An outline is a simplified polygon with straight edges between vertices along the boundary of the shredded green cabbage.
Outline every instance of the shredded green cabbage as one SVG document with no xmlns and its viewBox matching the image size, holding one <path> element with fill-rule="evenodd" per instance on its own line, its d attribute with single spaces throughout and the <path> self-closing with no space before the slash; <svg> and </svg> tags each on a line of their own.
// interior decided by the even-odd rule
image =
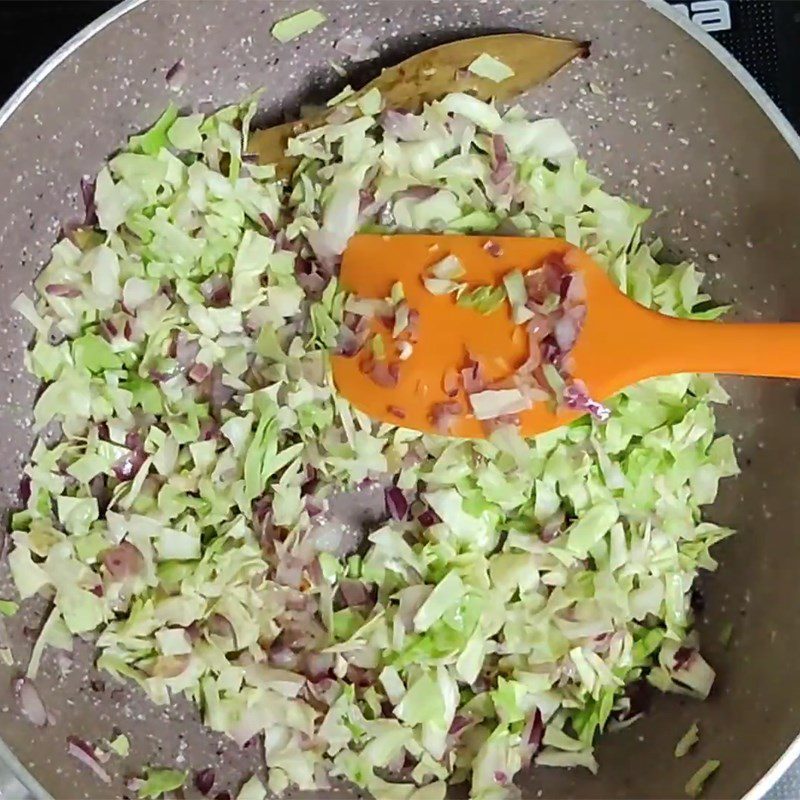
<svg viewBox="0 0 800 800">
<path fill-rule="evenodd" d="M 12 616 L 16 614 L 19 608 L 19 604 L 17 602 L 10 600 L 0 600 L 0 613 L 4 616 Z"/>
<path fill-rule="evenodd" d="M 708 779 L 716 772 L 720 765 L 720 761 L 716 760 L 708 760 L 694 773 L 685 786 L 685 791 L 688 796 L 695 798 L 700 796 Z"/>
<path fill-rule="evenodd" d="M 121 733 L 108 743 L 109 748 L 120 757 L 125 758 L 130 754 L 130 743 L 128 737 Z"/>
<path fill-rule="evenodd" d="M 308 9 L 276 22 L 273 26 L 271 32 L 274 38 L 283 43 L 290 41 L 302 35 L 312 31 L 321 24 L 326 21 L 327 17 L 322 13 L 315 9 Z"/>
<path fill-rule="evenodd" d="M 266 791 L 258 777 L 253 775 L 242 786 L 237 796 L 237 800 L 265 800 L 266 796 Z"/>
<path fill-rule="evenodd" d="M 183 786 L 187 778 L 187 772 L 172 769 L 152 768 L 148 768 L 146 778 L 142 786 L 138 789 L 139 798 L 150 798 L 154 800 L 169 792 L 179 789 Z"/>
<path fill-rule="evenodd" d="M 690 750 L 696 745 L 699 740 L 699 728 L 697 722 L 693 722 L 677 743 L 674 750 L 674 754 L 676 758 L 681 758 L 689 753 Z"/>
<path fill-rule="evenodd" d="M 498 83 L 511 77 L 516 73 L 510 67 L 500 60 L 486 53 L 482 53 L 468 66 L 468 70 L 477 76 L 487 78 Z"/>
<path fill-rule="evenodd" d="M 647 211 L 604 191 L 556 119 L 529 121 L 518 107 L 505 113 L 466 94 L 452 94 L 424 108 L 408 141 L 381 128 L 379 97 L 288 143 L 301 164 L 285 190 L 269 168 L 245 158 L 254 98 L 206 117 L 168 111 L 102 168 L 95 184 L 98 224 L 92 233 L 58 242 L 36 283 L 39 299 L 14 302 L 37 333 L 25 364 L 45 385 L 33 412 L 38 430 L 60 423 L 61 439 L 37 443 L 24 473 L 30 496 L 12 521 L 10 566 L 21 599 L 41 594 L 54 602 L 36 657 L 95 631 L 99 666 L 120 681 L 133 681 L 158 705 L 182 694 L 198 705 L 206 725 L 242 743 L 262 735 L 270 791 L 319 789 L 330 777 L 347 779 L 378 798 L 444 798 L 447 783 L 470 781 L 472 798 L 510 797 L 515 773 L 527 765 L 597 768 L 592 745 L 608 723 L 634 714 L 626 687 L 645 679 L 664 690 L 706 697 L 715 674 L 698 652 L 688 595 L 698 571 L 717 567 L 709 548 L 732 532 L 702 519 L 701 507 L 714 501 L 719 480 L 737 473 L 732 440 L 716 436 L 713 406 L 728 397 L 710 376 L 678 375 L 631 386 L 611 401 L 612 417 L 603 425 L 587 417 L 527 442 L 505 427 L 485 441 L 450 440 L 371 421 L 334 393 L 328 358 L 344 318 L 346 298 L 330 275 L 355 230 L 425 229 L 566 237 L 587 250 L 626 292 L 666 314 L 710 317 L 695 266 L 661 261 L 660 244 L 643 238 Z M 184 773 L 151 771 L 141 796 L 153 796 L 181 785 Z M 494 182 L 492 135 L 501 137 L 513 167 L 512 181 Z M 521 309 L 519 280 L 511 274 L 496 294 Z M 346 515 L 377 492 L 378 507 L 353 524 Z M 383 490 L 403 494 L 405 511 L 385 511 Z M 265 791 L 256 777 L 244 785 L 240 798 L 262 798 Z M 515 399 L 490 393 L 488 406 Z"/>
</svg>

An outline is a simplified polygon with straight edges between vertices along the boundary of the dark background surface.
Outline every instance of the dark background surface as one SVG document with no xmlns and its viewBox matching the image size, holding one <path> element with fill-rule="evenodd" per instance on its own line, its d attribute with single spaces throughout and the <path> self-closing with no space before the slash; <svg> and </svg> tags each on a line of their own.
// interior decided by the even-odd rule
<svg viewBox="0 0 800 800">
<path fill-rule="evenodd" d="M 800 129 L 800 0 L 728 0 L 731 29 L 712 33 L 755 77 L 794 124 Z M 106 0 L 0 0 L 0 103 L 43 61 L 75 32 L 116 4 Z M 707 3 L 690 0 L 682 4 L 690 14 L 701 14 Z M 317 0 L 319 6 L 335 0 Z M 242 0 L 242 2 L 259 2 L 259 0 Z"/>
</svg>

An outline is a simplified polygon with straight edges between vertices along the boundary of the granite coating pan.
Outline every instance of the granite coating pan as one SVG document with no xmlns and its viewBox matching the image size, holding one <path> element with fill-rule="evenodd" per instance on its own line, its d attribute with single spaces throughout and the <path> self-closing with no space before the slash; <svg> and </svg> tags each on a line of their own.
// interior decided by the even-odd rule
<svg viewBox="0 0 800 800">
<path fill-rule="evenodd" d="M 530 113 L 559 116 L 608 186 L 656 209 L 650 227 L 676 256 L 692 256 L 708 272 L 710 293 L 745 319 L 797 320 L 800 307 L 799 244 L 800 162 L 776 126 L 716 56 L 662 14 L 638 2 L 562 0 L 554 2 L 372 0 L 321 3 L 329 21 L 309 36 L 281 45 L 268 35 L 273 21 L 310 4 L 290 1 L 208 2 L 156 0 L 135 6 L 87 40 L 36 85 L 0 128 L 0 428 L 5 447 L 0 473 L 2 511 L 15 505 L 20 467 L 31 444 L 31 402 L 36 388 L 22 372 L 22 351 L 30 334 L 10 311 L 10 302 L 42 266 L 61 221 L 76 215 L 79 177 L 96 171 L 104 158 L 131 133 L 149 124 L 171 98 L 183 106 L 212 108 L 264 85 L 262 120 L 280 121 L 303 101 L 315 101 L 338 90 L 345 82 L 329 65 L 340 56 L 332 47 L 341 34 L 359 29 L 379 43 L 380 59 L 347 68 L 350 83 L 366 81 L 380 68 L 426 46 L 463 36 L 506 30 L 528 30 L 592 40 L 592 53 L 522 99 Z M 718 672 L 718 685 L 706 705 L 663 696 L 644 721 L 601 741 L 599 775 L 539 768 L 521 779 L 525 798 L 667 798 L 681 796 L 686 778 L 707 758 L 720 758 L 723 766 L 707 790 L 708 798 L 745 795 L 787 748 L 800 728 L 800 617 L 797 613 L 800 507 L 795 468 L 800 452 L 799 387 L 779 380 L 727 381 L 734 403 L 721 414 L 721 429 L 735 435 L 744 474 L 725 483 L 711 517 L 741 532 L 718 548 L 721 571 L 706 581 L 705 650 Z M 72 733 L 97 741 L 119 728 L 132 735 L 131 757 L 112 766 L 120 777 L 146 763 L 218 770 L 218 789 L 233 791 L 259 761 L 259 753 L 231 745 L 202 728 L 196 713 L 185 703 L 156 709 L 136 692 L 90 671 L 91 647 L 80 647 L 75 667 L 62 677 L 51 651 L 46 654 L 39 686 L 55 723 L 38 731 L 19 718 L 9 684 L 15 669 L 0 668 L 0 735 L 47 793 L 66 799 L 123 796 L 121 779 L 110 790 L 66 754 L 65 738 Z M 26 664 L 40 608 L 11 623 L 17 664 Z M 674 743 L 696 717 L 701 720 L 702 741 L 692 754 L 677 762 L 671 755 Z M 186 64 L 186 79 L 178 92 L 166 85 L 164 73 L 180 57 Z M 726 623 L 735 625 L 731 648 L 721 648 L 716 637 Z M 0 572 L 0 594 L 8 577 Z"/>
</svg>

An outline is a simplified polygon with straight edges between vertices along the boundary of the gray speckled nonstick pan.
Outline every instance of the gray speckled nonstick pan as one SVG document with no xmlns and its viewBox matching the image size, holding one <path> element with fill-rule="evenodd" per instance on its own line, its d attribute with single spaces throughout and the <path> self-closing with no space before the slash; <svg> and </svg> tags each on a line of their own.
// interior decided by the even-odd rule
<svg viewBox="0 0 800 800">
<path fill-rule="evenodd" d="M 188 70 L 177 100 L 184 105 L 221 105 L 260 85 L 267 88 L 261 101 L 268 117 L 279 119 L 303 98 L 329 95 L 343 83 L 329 67 L 336 37 L 355 27 L 379 41 L 384 65 L 439 41 L 482 32 L 519 29 L 592 40 L 592 57 L 574 63 L 522 99 L 531 112 L 559 116 L 591 163 L 615 191 L 639 199 L 657 209 L 651 227 L 676 254 L 692 256 L 707 268 L 713 298 L 732 303 L 741 319 L 800 319 L 800 141 L 766 97 L 714 43 L 677 14 L 639 2 L 496 0 L 359 0 L 355 2 L 153 0 L 122 5 L 65 48 L 25 85 L 0 114 L 0 430 L 5 440 L 0 479 L 3 512 L 15 505 L 20 466 L 31 444 L 30 413 L 35 386 L 22 373 L 22 355 L 29 333 L 12 314 L 9 302 L 32 282 L 62 221 L 74 215 L 80 176 L 96 171 L 104 157 L 131 133 L 147 125 L 175 94 L 164 82 L 164 71 L 181 56 Z M 681 796 L 686 778 L 707 758 L 720 758 L 723 766 L 708 790 L 708 797 L 761 796 L 800 749 L 795 737 L 800 727 L 800 586 L 800 495 L 797 465 L 800 450 L 798 387 L 778 380 L 727 381 L 735 402 L 722 413 L 721 428 L 736 435 L 744 474 L 724 484 L 712 518 L 741 532 L 719 547 L 720 571 L 707 581 L 702 630 L 708 657 L 718 671 L 718 684 L 707 704 L 661 696 L 642 722 L 603 739 L 599 747 L 600 774 L 539 768 L 523 778 L 524 797 L 595 798 L 664 798 Z M 132 736 L 133 752 L 118 770 L 121 775 L 146 763 L 217 768 L 218 786 L 233 789 L 258 763 L 258 753 L 238 749 L 203 728 L 188 704 L 156 709 L 139 694 L 90 671 L 91 651 L 87 646 L 73 672 L 61 679 L 49 653 L 38 683 L 54 724 L 36 730 L 18 716 L 10 688 L 13 669 L 0 666 L 0 733 L 19 776 L 33 793 L 63 798 L 122 796 L 122 781 L 107 789 L 65 751 L 69 733 L 100 740 L 118 726 Z M 312 34 L 282 46 L 268 35 L 273 20 L 312 5 L 324 5 L 329 22 Z M 37 618 L 33 610 L 10 624 L 17 664 L 26 663 Z M 692 755 L 679 761 L 671 754 L 676 739 L 699 717 L 703 738 Z M 718 642 L 719 630 L 734 621 L 735 641 L 727 651 Z M 359 65 L 354 82 L 373 76 L 379 64 Z M 603 88 L 604 96 L 588 91 L 589 81 Z"/>
</svg>

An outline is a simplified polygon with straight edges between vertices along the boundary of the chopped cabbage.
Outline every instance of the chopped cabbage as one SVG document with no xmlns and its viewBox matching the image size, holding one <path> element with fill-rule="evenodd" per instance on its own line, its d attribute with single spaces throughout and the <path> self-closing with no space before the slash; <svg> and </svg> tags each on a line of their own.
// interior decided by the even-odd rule
<svg viewBox="0 0 800 800">
<path fill-rule="evenodd" d="M 0 599 L 0 615 L 7 616 L 14 616 L 19 609 L 19 605 L 17 602 L 10 600 L 4 600 Z"/>
<path fill-rule="evenodd" d="M 300 36 L 313 30 L 326 20 L 326 16 L 322 13 L 315 9 L 308 9 L 276 22 L 273 26 L 271 32 L 274 38 L 283 43 L 290 41 Z"/>
<path fill-rule="evenodd" d="M 187 772 L 171 769 L 149 768 L 143 785 L 139 788 L 138 793 L 140 798 L 158 798 L 168 793 L 181 788 L 185 783 L 187 776 Z"/>
<path fill-rule="evenodd" d="M 127 758 L 130 752 L 130 742 L 127 736 L 120 734 L 108 743 L 109 748 L 120 757 Z"/>
<path fill-rule="evenodd" d="M 477 76 L 486 78 L 498 83 L 511 77 L 515 74 L 511 68 L 500 60 L 486 53 L 482 53 L 468 66 L 468 70 Z"/>
<path fill-rule="evenodd" d="M 241 744 L 261 735 L 270 791 L 325 788 L 329 778 L 345 778 L 377 797 L 437 800 L 450 782 L 470 780 L 474 798 L 512 797 L 514 775 L 527 765 L 597 769 L 592 747 L 599 732 L 631 711 L 626 687 L 646 679 L 663 690 L 707 697 L 715 674 L 697 650 L 688 593 L 699 571 L 717 567 L 710 548 L 732 532 L 702 519 L 702 507 L 714 500 L 720 479 L 737 473 L 732 440 L 716 436 L 713 405 L 728 399 L 713 377 L 683 375 L 647 381 L 617 395 L 607 424 L 586 418 L 526 442 L 507 426 L 482 441 L 449 440 L 371 421 L 334 393 L 328 355 L 350 306 L 333 277 L 350 235 L 358 229 L 481 232 L 512 228 L 526 234 L 565 237 L 586 249 L 627 293 L 664 313 L 685 317 L 710 315 L 694 265 L 661 263 L 658 242 L 647 243 L 641 230 L 649 212 L 604 191 L 557 120 L 527 120 L 518 107 L 504 113 L 472 96 L 457 92 L 390 127 L 375 94 L 346 107 L 351 116 L 291 139 L 288 151 L 303 157 L 287 188 L 244 157 L 255 98 L 205 117 L 169 111 L 99 171 L 94 194 L 99 222 L 90 234 L 59 242 L 36 283 L 38 301 L 20 297 L 13 305 L 32 325 L 37 337 L 25 363 L 46 384 L 34 409 L 37 427 L 60 423 L 62 438 L 38 441 L 25 471 L 26 499 L 13 521 L 10 569 L 22 600 L 39 594 L 53 603 L 30 667 L 34 673 L 47 647 L 70 648 L 73 635 L 97 634 L 98 666 L 119 681 L 133 681 L 158 705 L 184 695 L 198 705 L 206 725 Z M 526 399 L 509 389 L 491 389 L 471 396 L 476 415 L 487 418 L 513 413 Z M 508 298 L 516 319 L 525 321 L 522 275 L 515 271 L 480 306 Z M 183 772 L 151 769 L 140 793 L 153 798 L 184 783 Z M 444 259 L 427 278 L 438 291 L 459 291 L 460 265 Z M 512 169 L 501 183 L 493 179 L 492 137 L 503 137 Z M 286 41 L 321 20 L 304 12 L 272 30 Z M 238 796 L 261 800 L 267 789 L 253 776 Z M 14 613 L 17 603 L 3 599 L 0 613 Z"/>
<path fill-rule="evenodd" d="M 717 760 L 708 760 L 694 773 L 685 786 L 685 791 L 688 796 L 695 798 L 700 796 L 707 781 L 718 769 L 721 762 Z"/>
<path fill-rule="evenodd" d="M 267 795 L 262 783 L 256 775 L 252 775 L 242 786 L 237 796 L 237 800 L 264 800 Z"/>
<path fill-rule="evenodd" d="M 697 722 L 693 722 L 677 743 L 674 750 L 674 754 L 676 758 L 682 758 L 696 745 L 699 740 L 699 728 Z"/>
</svg>

